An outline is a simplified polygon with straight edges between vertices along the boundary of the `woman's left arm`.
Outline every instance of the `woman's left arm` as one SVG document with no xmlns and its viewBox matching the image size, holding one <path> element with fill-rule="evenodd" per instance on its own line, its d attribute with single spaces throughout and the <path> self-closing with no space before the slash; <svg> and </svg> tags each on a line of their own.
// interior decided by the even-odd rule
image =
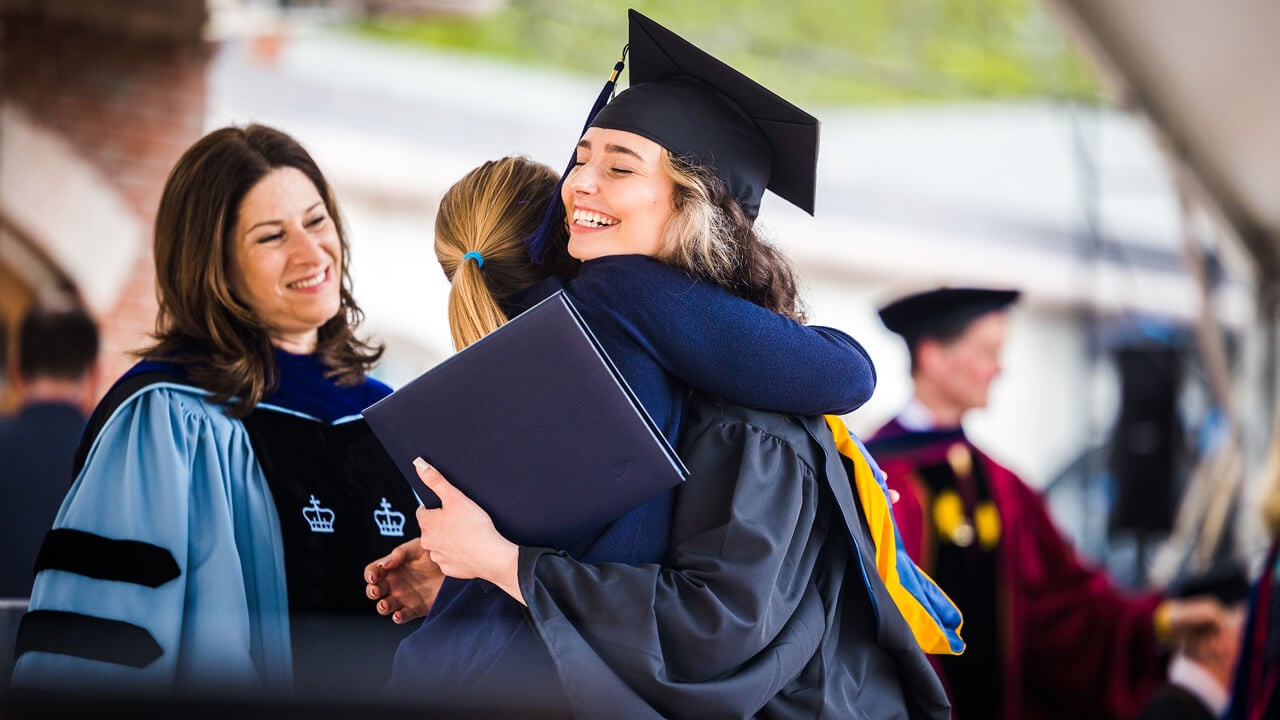
<svg viewBox="0 0 1280 720">
<path fill-rule="evenodd" d="M 590 306 L 611 310 L 622 327 L 672 374 L 688 384 L 736 404 L 782 412 L 808 415 L 849 413 L 869 400 L 876 384 L 876 372 L 867 351 L 852 337 L 836 329 L 818 326 L 808 326 L 768 310 L 714 285 L 696 280 L 680 270 L 642 255 L 604 257 L 586 264 L 572 287 Z"/>
</svg>

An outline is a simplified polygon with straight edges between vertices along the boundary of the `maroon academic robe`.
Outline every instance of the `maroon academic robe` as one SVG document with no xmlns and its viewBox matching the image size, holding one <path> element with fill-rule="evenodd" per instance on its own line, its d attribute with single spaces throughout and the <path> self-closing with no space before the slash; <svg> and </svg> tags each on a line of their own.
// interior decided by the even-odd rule
<svg viewBox="0 0 1280 720">
<path fill-rule="evenodd" d="M 963 673 L 956 669 L 959 658 L 932 657 L 952 697 L 956 720 L 979 720 L 995 706 L 1004 720 L 1099 717 L 1126 720 L 1134 717 L 1164 680 L 1167 660 L 1155 637 L 1153 617 L 1160 595 L 1122 593 L 1103 572 L 1085 566 L 1054 526 L 1039 494 L 970 443 L 961 430 L 912 433 L 895 420 L 880 428 L 867 444 L 891 486 L 902 495 L 893 510 L 906 550 L 960 607 L 966 619 L 962 634 L 972 654 Z M 980 557 L 984 544 L 989 552 L 989 571 L 984 575 L 981 562 L 958 572 L 937 567 L 938 558 Z M 982 705 L 984 697 L 1000 699 L 969 715 L 956 698 L 967 695 Z M 981 607 L 965 607 L 959 597 L 977 598 L 990 604 L 985 617 Z M 989 618 L 970 635 L 970 615 L 979 621 Z M 946 481 L 956 485 L 956 493 L 945 490 Z M 961 690 L 954 687 L 960 680 L 971 686 Z"/>
</svg>

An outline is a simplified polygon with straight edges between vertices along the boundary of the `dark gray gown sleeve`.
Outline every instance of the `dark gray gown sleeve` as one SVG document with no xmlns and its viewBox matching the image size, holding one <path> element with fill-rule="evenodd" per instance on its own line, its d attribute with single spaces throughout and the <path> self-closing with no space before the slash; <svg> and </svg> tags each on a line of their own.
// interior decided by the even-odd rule
<svg viewBox="0 0 1280 720">
<path fill-rule="evenodd" d="M 877 644 L 876 614 L 857 567 L 843 522 L 830 497 L 823 499 L 822 461 L 789 440 L 742 421 L 693 415 L 685 433 L 681 453 L 693 474 L 677 494 L 671 553 L 664 565 L 584 564 L 549 549 L 521 548 L 520 582 L 532 622 L 551 655 L 578 716 L 606 713 L 620 717 L 916 717 L 907 712 L 895 664 Z"/>
</svg>

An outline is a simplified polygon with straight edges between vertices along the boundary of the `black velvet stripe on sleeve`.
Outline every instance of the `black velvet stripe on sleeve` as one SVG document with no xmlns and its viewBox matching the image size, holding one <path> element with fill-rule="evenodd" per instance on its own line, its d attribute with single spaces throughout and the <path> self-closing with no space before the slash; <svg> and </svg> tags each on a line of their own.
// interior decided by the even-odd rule
<svg viewBox="0 0 1280 720">
<path fill-rule="evenodd" d="M 125 622 L 105 619 L 72 612 L 37 610 L 25 613 L 20 623 L 15 645 L 15 659 L 28 652 L 44 652 L 66 655 L 143 669 L 162 656 L 163 650 L 148 631 L 141 627 Z"/>
<path fill-rule="evenodd" d="M 126 582 L 154 588 L 180 576 L 181 572 L 171 553 L 163 548 L 144 542 L 128 540 L 115 540 L 98 535 L 71 529 L 54 529 L 47 534 L 36 560 L 35 571 L 58 570 L 98 579 Z"/>
</svg>

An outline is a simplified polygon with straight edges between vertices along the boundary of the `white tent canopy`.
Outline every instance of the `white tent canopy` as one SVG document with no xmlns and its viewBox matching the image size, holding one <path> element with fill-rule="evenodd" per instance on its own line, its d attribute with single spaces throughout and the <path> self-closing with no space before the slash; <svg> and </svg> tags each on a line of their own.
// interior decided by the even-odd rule
<svg viewBox="0 0 1280 720">
<path fill-rule="evenodd" d="M 1248 337 L 1245 366 L 1232 378 L 1238 403 L 1237 419 L 1247 460 L 1245 509 L 1252 510 L 1266 480 L 1262 472 L 1268 449 L 1274 444 L 1277 391 L 1277 305 L 1280 300 L 1280 73 L 1280 46 L 1274 41 L 1280 24 L 1280 4 L 1267 0 L 1231 0 L 1215 3 L 1185 0 L 1045 0 L 1087 52 L 1117 102 L 1146 117 L 1177 164 L 1190 193 L 1212 210 L 1245 252 L 1255 288 L 1256 317 Z M 1256 528 L 1256 512 L 1242 512 L 1240 524 Z"/>
<path fill-rule="evenodd" d="M 1280 124 L 1280 73 L 1280 48 L 1274 40 L 1280 21 L 1280 5 L 1268 0 L 1230 0 L 1218 4 L 1191 0 L 1047 0 L 1080 40 L 1119 102 L 1146 115 L 1249 250 L 1259 272 L 1272 283 L 1280 276 Z"/>
</svg>

